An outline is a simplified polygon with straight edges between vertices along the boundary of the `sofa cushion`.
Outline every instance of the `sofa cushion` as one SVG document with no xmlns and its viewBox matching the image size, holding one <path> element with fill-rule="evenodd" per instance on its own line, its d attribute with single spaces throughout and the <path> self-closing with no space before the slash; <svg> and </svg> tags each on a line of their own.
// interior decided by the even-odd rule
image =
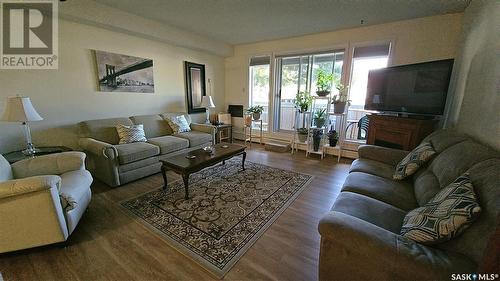
<svg viewBox="0 0 500 281">
<path fill-rule="evenodd" d="M 189 140 L 189 147 L 193 147 L 201 145 L 207 143 L 212 142 L 212 137 L 210 134 L 196 131 L 191 131 L 189 132 L 185 132 L 177 134 L 175 136 Z"/>
<path fill-rule="evenodd" d="M 413 174 L 436 154 L 436 152 L 433 148 L 431 144 L 427 142 L 422 143 L 414 149 L 397 164 L 394 172 L 393 179 L 400 180 L 404 179 Z"/>
<path fill-rule="evenodd" d="M 155 156 L 129 163 L 121 165 L 118 166 L 118 171 L 120 174 L 135 170 L 152 165 L 158 163 L 159 163 L 159 158 L 158 156 Z"/>
<path fill-rule="evenodd" d="M 402 222 L 407 212 L 383 202 L 360 194 L 349 192 L 341 192 L 332 208 L 332 211 L 341 212 L 358 218 L 397 234 L 400 233 Z"/>
<path fill-rule="evenodd" d="M 146 115 L 134 116 L 130 117 L 134 124 L 144 124 L 144 131 L 147 138 L 152 138 L 169 135 L 172 135 L 173 133 L 171 129 L 166 122 L 160 115 L 156 114 L 154 115 Z"/>
<path fill-rule="evenodd" d="M 465 231 L 459 236 L 454 239 L 435 245 L 435 247 L 449 252 L 458 253 L 471 258 L 477 264 L 481 264 L 487 262 L 489 257 L 494 257 L 498 250 L 499 243 L 498 237 L 500 206 L 500 158 L 486 160 L 474 165 L 471 169 L 467 170 L 482 210 L 478 219 Z M 488 253 L 491 255 L 484 255 Z"/>
<path fill-rule="evenodd" d="M 69 172 L 60 175 L 61 181 L 61 186 L 59 191 L 61 202 L 63 208 L 66 212 L 76 208 L 80 204 L 87 199 L 88 191 L 93 180 L 91 174 L 86 170 L 78 170 Z"/>
<path fill-rule="evenodd" d="M 158 155 L 160 150 L 159 147 L 148 143 L 138 142 L 136 143 L 122 144 L 114 146 L 118 152 L 118 159 L 120 164 L 124 164 L 148 158 L 154 156 Z"/>
<path fill-rule="evenodd" d="M 160 154 L 166 154 L 187 148 L 189 147 L 189 141 L 188 139 L 172 136 L 163 136 L 161 137 L 153 138 L 148 140 L 148 142 L 157 146 L 160 148 Z"/>
<path fill-rule="evenodd" d="M 442 188 L 448 185 L 474 165 L 485 160 L 493 158 L 498 158 L 500 157 L 499 153 L 490 148 L 470 140 L 460 142 L 448 148 L 440 153 L 429 163 L 428 167 L 437 178 Z"/>
<path fill-rule="evenodd" d="M 407 211 L 414 209 L 418 206 L 415 199 L 411 182 L 407 180 L 403 181 L 397 181 L 361 172 L 352 172 L 347 177 L 342 189 L 342 191 L 348 191 L 364 195 L 381 201 Z"/>
<path fill-rule="evenodd" d="M 394 166 L 377 161 L 369 159 L 364 158 L 360 158 L 353 161 L 351 166 L 349 172 L 361 172 L 370 174 L 390 179 L 392 179 L 395 167 Z"/>
<path fill-rule="evenodd" d="M 452 146 L 456 144 L 464 141 L 469 139 L 467 136 L 452 129 L 444 129 L 442 130 L 438 130 L 434 132 L 425 138 L 422 143 L 426 142 L 430 142 L 437 153 L 439 153 Z"/>
<path fill-rule="evenodd" d="M 414 194 L 419 206 L 423 206 L 441 190 L 441 187 L 438 179 L 432 171 L 428 169 L 421 169 L 413 176 L 413 182 Z"/>
<path fill-rule="evenodd" d="M 419 243 L 428 244 L 434 244 L 451 239 L 459 235 L 472 223 L 476 220 L 481 210 L 476 198 L 471 181 L 468 175 L 464 174 L 439 192 L 425 206 L 414 209 L 407 214 L 404 219 L 401 231 L 401 235 Z"/>
<path fill-rule="evenodd" d="M 110 144 L 119 144 L 119 138 L 115 126 L 119 124 L 126 125 L 128 126 L 133 125 L 132 121 L 128 118 L 111 118 L 107 119 L 91 120 L 80 122 L 79 127 L 80 137 L 86 137 L 91 138 Z"/>
<path fill-rule="evenodd" d="M 126 126 L 121 124 L 116 125 L 116 129 L 120 139 L 119 144 L 122 144 L 138 142 L 143 142 L 147 141 L 142 124 Z"/>
</svg>

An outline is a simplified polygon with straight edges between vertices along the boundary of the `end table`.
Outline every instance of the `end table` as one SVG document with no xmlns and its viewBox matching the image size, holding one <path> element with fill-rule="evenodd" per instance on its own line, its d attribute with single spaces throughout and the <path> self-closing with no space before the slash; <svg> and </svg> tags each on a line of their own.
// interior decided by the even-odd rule
<svg viewBox="0 0 500 281">
<path fill-rule="evenodd" d="M 38 156 L 57 153 L 69 151 L 72 151 L 72 149 L 64 146 L 55 146 L 51 147 L 36 147 L 37 151 L 33 156 L 29 156 L 22 153 L 22 150 L 13 152 L 7 153 L 3 155 L 6 160 L 11 164 L 26 159 L 33 158 Z"/>
</svg>

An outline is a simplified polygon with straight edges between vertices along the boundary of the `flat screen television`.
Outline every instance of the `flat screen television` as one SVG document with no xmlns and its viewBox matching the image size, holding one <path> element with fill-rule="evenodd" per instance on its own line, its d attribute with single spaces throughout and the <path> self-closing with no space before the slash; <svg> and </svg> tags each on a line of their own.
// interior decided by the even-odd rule
<svg viewBox="0 0 500 281">
<path fill-rule="evenodd" d="M 367 92 L 364 109 L 369 110 L 373 110 L 381 112 L 398 113 L 414 115 L 430 115 L 436 116 L 443 115 L 454 59 L 443 60 L 391 67 L 369 71 L 368 79 Z"/>
</svg>

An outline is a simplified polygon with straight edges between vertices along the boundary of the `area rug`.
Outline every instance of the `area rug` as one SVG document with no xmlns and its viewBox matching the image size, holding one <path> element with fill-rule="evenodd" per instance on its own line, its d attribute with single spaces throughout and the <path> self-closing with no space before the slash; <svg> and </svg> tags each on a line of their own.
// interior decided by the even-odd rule
<svg viewBox="0 0 500 281">
<path fill-rule="evenodd" d="M 197 262 L 217 277 L 222 278 L 248 249 L 278 217 L 311 181 L 312 176 L 245 161 L 246 171 L 241 170 L 241 157 L 235 157 L 224 164 L 212 166 L 190 176 L 189 183 L 190 199 L 184 200 L 184 188 L 182 180 L 169 183 L 169 188 L 165 191 L 160 188 L 120 203 L 124 208 L 139 218 L 147 226 L 159 233 L 175 248 Z"/>
</svg>

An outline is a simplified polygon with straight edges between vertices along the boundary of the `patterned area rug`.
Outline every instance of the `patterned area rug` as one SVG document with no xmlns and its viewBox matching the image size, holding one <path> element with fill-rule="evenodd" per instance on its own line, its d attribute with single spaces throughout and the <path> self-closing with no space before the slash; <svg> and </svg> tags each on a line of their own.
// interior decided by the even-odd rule
<svg viewBox="0 0 500 281">
<path fill-rule="evenodd" d="M 174 247 L 203 266 L 221 279 L 247 250 L 279 216 L 307 185 L 312 180 L 311 176 L 258 164 L 247 161 L 245 171 L 241 171 L 241 156 L 227 161 L 225 165 L 219 164 L 205 169 L 190 176 L 189 184 L 190 200 L 184 200 L 184 189 L 182 180 L 171 182 L 167 191 L 159 189 L 122 202 L 122 206 L 139 218 L 149 227 L 158 232 Z"/>
</svg>

